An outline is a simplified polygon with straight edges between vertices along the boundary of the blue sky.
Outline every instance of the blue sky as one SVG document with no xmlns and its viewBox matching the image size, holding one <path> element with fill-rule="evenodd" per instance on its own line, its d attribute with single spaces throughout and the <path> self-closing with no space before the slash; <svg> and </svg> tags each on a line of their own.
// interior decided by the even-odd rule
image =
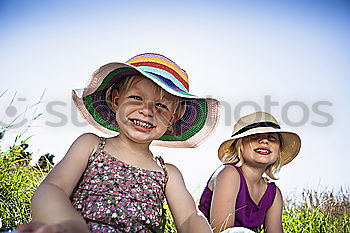
<svg viewBox="0 0 350 233">
<path fill-rule="evenodd" d="M 213 170 L 220 164 L 216 157 L 216 151 L 222 141 L 228 139 L 233 125 L 238 116 L 257 110 L 267 110 L 277 117 L 283 126 L 299 133 L 302 139 L 302 149 L 298 157 L 290 164 L 282 168 L 278 184 L 285 194 L 308 187 L 322 189 L 326 187 L 337 189 L 344 185 L 350 186 L 350 163 L 347 151 L 350 109 L 349 101 L 350 53 L 350 3 L 346 1 L 137 1 L 4 1 L 0 3 L 0 75 L 1 79 L 0 96 L 0 124 L 5 125 L 19 115 L 14 127 L 6 132 L 8 136 L 1 145 L 8 146 L 15 135 L 23 132 L 30 125 L 23 137 L 33 135 L 30 141 L 30 149 L 38 155 L 50 152 L 56 155 L 57 162 L 62 157 L 74 139 L 82 133 L 90 131 L 98 133 L 80 118 L 70 100 L 70 90 L 83 87 L 94 70 L 106 63 L 113 61 L 125 61 L 137 54 L 145 52 L 155 52 L 163 54 L 177 62 L 189 74 L 191 92 L 201 96 L 210 96 L 221 100 L 223 104 L 221 121 L 215 133 L 197 149 L 180 149 L 154 148 L 153 150 L 181 169 L 189 189 L 196 198 Z M 43 114 L 34 121 L 29 121 L 39 113 Z M 42 103 L 32 106 L 43 96 Z"/>
</svg>

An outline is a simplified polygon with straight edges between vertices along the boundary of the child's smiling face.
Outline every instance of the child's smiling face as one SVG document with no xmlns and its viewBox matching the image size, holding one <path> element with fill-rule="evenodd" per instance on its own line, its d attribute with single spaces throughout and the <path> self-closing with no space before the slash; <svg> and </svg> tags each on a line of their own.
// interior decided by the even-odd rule
<svg viewBox="0 0 350 233">
<path fill-rule="evenodd" d="M 243 145 L 243 152 L 242 154 L 244 158 L 245 162 L 254 162 L 260 164 L 266 165 L 267 166 L 274 163 L 280 155 L 280 143 L 278 133 L 263 133 L 261 134 L 256 134 L 244 137 L 242 141 Z"/>
<path fill-rule="evenodd" d="M 159 91 L 159 87 L 152 81 L 146 78 L 141 78 L 134 82 L 127 90 L 122 92 L 121 95 L 114 99 L 116 106 L 116 119 L 120 129 L 120 136 L 124 135 L 133 141 L 139 143 L 149 143 L 163 135 L 166 131 L 168 127 L 173 121 L 174 112 L 176 108 L 175 97 L 165 92 L 163 96 Z"/>
</svg>

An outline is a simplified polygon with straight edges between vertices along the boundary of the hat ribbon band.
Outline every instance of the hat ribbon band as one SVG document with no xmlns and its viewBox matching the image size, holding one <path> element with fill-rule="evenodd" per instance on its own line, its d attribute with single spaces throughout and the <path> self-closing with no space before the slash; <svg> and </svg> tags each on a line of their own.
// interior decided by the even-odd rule
<svg viewBox="0 0 350 233">
<path fill-rule="evenodd" d="M 254 128 L 263 127 L 271 127 L 276 129 L 280 129 L 280 126 L 279 125 L 272 122 L 257 122 L 259 123 L 254 123 L 246 126 L 241 129 L 232 135 L 233 136 L 235 136 L 247 131 Z"/>
</svg>

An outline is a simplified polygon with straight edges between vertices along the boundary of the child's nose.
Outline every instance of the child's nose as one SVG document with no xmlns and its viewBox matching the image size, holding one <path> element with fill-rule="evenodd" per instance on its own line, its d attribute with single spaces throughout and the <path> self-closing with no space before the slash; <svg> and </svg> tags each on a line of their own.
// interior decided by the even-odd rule
<svg viewBox="0 0 350 233">
<path fill-rule="evenodd" d="M 140 112 L 146 116 L 153 116 L 155 109 L 155 103 L 151 101 L 146 101 L 148 102 L 144 102 L 140 110 Z"/>
<path fill-rule="evenodd" d="M 269 141 L 267 137 L 268 136 L 262 135 L 261 136 L 259 142 L 262 143 L 268 143 Z"/>
</svg>

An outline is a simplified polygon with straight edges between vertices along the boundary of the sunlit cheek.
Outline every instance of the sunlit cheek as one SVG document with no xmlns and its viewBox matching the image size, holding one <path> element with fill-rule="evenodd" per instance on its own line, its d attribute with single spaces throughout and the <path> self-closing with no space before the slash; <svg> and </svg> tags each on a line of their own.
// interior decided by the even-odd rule
<svg viewBox="0 0 350 233">
<path fill-rule="evenodd" d="M 158 110 L 157 113 L 157 122 L 158 126 L 160 123 L 163 127 L 164 126 L 168 127 L 170 124 L 171 115 L 168 113 L 164 111 L 160 110 Z"/>
<path fill-rule="evenodd" d="M 122 114 L 119 112 L 117 112 L 115 119 L 115 120 L 120 126 L 120 123 L 124 123 L 124 125 L 127 121 L 127 119 L 124 114 Z"/>
<path fill-rule="evenodd" d="M 157 124 L 162 126 L 164 127 L 168 127 L 170 125 L 169 118 L 163 115 L 159 115 L 157 118 Z"/>
<path fill-rule="evenodd" d="M 127 104 L 123 104 L 122 106 L 121 104 L 116 112 L 116 119 L 117 121 L 125 123 L 128 122 L 128 118 L 130 118 L 137 108 L 137 106 L 135 105 Z"/>
<path fill-rule="evenodd" d="M 251 149 L 255 148 L 253 147 L 253 143 L 250 139 L 249 141 L 249 144 L 247 145 L 249 149 L 253 150 Z"/>
<path fill-rule="evenodd" d="M 241 149 L 242 154 L 245 155 L 249 154 L 249 149 L 253 148 L 251 147 L 251 143 L 247 142 L 249 143 L 243 143 L 243 145 Z"/>
</svg>

